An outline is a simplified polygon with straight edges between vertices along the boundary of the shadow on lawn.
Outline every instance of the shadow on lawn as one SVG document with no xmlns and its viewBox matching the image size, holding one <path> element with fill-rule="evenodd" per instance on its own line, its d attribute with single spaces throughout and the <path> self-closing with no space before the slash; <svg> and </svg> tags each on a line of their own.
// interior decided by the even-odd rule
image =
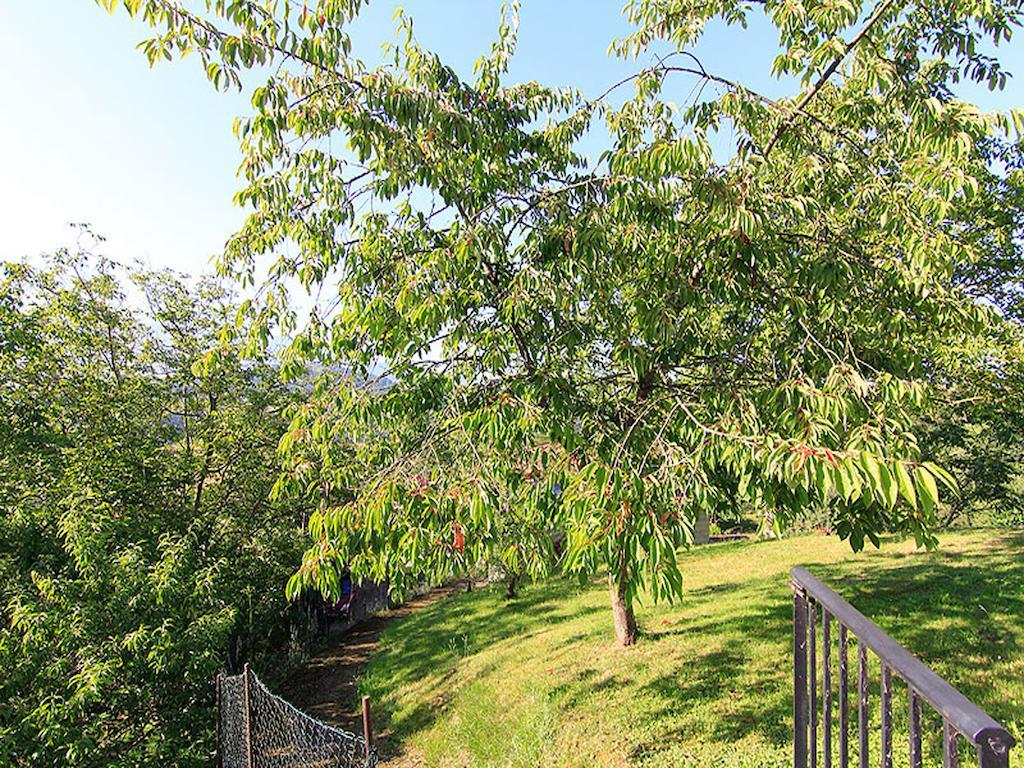
<svg viewBox="0 0 1024 768">
<path fill-rule="evenodd" d="M 878 553 L 851 573 L 850 564 L 808 563 L 804 565 L 1004 725 L 1021 717 L 1005 694 L 1005 671 L 1001 672 L 998 663 L 1019 653 L 1020 617 L 1024 617 L 1024 557 L 1013 555 L 1014 549 L 1024 549 L 1024 534 L 1000 532 L 1001 548 L 978 552 Z M 706 635 L 710 650 L 643 687 L 643 692 L 654 696 L 662 703 L 651 719 L 678 724 L 660 737 L 662 743 L 695 737 L 706 742 L 727 744 L 754 735 L 782 748 L 791 744 L 791 665 L 792 596 L 783 578 L 709 587 L 687 594 L 688 606 L 698 609 L 732 592 L 742 590 L 741 602 L 732 618 L 718 618 L 651 634 L 647 641 L 669 644 L 683 636 Z M 657 744 L 641 744 L 634 753 L 646 756 L 659 748 Z M 759 648 L 764 656 L 751 658 L 750 648 Z"/>
<path fill-rule="evenodd" d="M 1024 534 L 1000 532 L 1001 547 L 966 553 L 939 550 L 926 554 L 891 554 L 854 574 L 844 574 L 835 566 L 820 566 L 817 571 L 836 591 L 995 718 L 1005 723 L 1021 716 L 1008 709 L 998 686 L 992 685 L 1001 677 L 999 661 L 1017 654 L 1024 614 L 1024 555 Z"/>
<path fill-rule="evenodd" d="M 700 641 L 700 646 L 669 672 L 637 688 L 646 721 L 671 725 L 632 751 L 637 760 L 682 739 L 727 744 L 752 736 L 784 749 L 791 741 L 791 595 L 784 574 L 771 578 L 713 585 L 688 592 L 684 602 L 692 623 L 665 629 L 651 627 L 641 642 L 663 646 L 667 655 L 681 642 Z M 909 554 L 883 551 L 859 563 L 807 562 L 808 568 L 997 719 L 1005 723 L 1021 716 L 994 683 L 1000 674 L 991 661 L 1016 656 L 1019 628 L 1004 617 L 1024 617 L 1024 558 L 1012 554 L 1024 548 L 1024 534 L 999 532 L 1000 549 L 973 549 L 966 554 L 942 550 Z M 371 674 L 361 686 L 387 709 L 389 691 L 437 674 L 439 666 L 451 665 L 416 709 L 390 721 L 386 711 L 381 713 L 399 742 L 432 725 L 450 696 L 448 681 L 461 659 L 497 642 L 521 640 L 541 622 L 544 628 L 600 611 L 601 606 L 569 612 L 562 602 L 572 586 L 560 580 L 531 587 L 512 605 L 496 599 L 493 589 L 448 599 L 406 619 L 387 633 L 375 668 L 388 674 Z M 601 675 L 583 665 L 577 676 L 548 692 L 564 711 L 609 688 L 630 685 L 630 681 Z M 713 609 L 722 598 L 736 603 L 727 615 Z M 585 632 L 574 636 L 573 641 L 593 639 Z M 398 669 L 388 659 L 402 660 Z"/>
<path fill-rule="evenodd" d="M 449 683 L 462 659 L 472 656 L 484 648 L 508 640 L 523 640 L 536 633 L 538 625 L 548 629 L 565 621 L 577 619 L 596 610 L 572 611 L 564 609 L 563 600 L 574 584 L 559 579 L 526 588 L 515 600 L 505 601 L 499 597 L 502 584 L 451 596 L 396 623 L 381 639 L 379 653 L 360 682 L 360 692 L 381 703 L 377 715 L 379 728 L 391 730 L 392 740 L 400 742 L 431 726 L 453 693 Z M 443 672 L 426 694 L 423 701 L 410 711 L 396 715 L 389 694 L 403 686 L 436 676 L 439 672 Z M 494 670 L 493 666 L 478 669 L 473 678 L 481 677 Z M 388 744 L 384 743 L 381 751 L 387 756 Z"/>
</svg>

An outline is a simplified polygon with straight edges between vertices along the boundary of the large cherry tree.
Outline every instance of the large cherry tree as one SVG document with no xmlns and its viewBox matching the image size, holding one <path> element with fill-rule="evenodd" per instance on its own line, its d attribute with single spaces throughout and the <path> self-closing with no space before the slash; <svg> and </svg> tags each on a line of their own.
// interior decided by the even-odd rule
<svg viewBox="0 0 1024 768">
<path fill-rule="evenodd" d="M 286 372 L 326 371 L 281 443 L 286 467 L 277 490 L 315 500 L 311 547 L 291 587 L 335 588 L 340 565 L 401 585 L 494 562 L 518 573 L 608 574 L 617 640 L 630 645 L 637 637 L 634 598 L 673 599 L 684 587 L 676 556 L 699 514 L 736 499 L 770 509 L 779 524 L 812 502 L 835 507 L 839 533 L 858 548 L 884 531 L 905 531 L 930 544 L 944 471 L 920 456 L 912 425 L 944 374 L 945 350 L 1002 321 L 954 278 L 984 252 L 962 214 L 994 182 L 987 149 L 1022 127 L 1020 114 L 986 114 L 956 96 L 961 80 L 1002 88 L 1008 77 L 991 51 L 1020 26 L 1020 0 L 938 0 L 927 2 L 837 0 L 632 0 L 613 55 L 654 62 L 600 95 L 509 78 L 516 43 L 517 6 L 502 7 L 496 35 L 468 77 L 416 42 L 411 19 L 399 13 L 395 41 L 380 64 L 355 58 L 349 34 L 362 0 L 101 1 L 112 9 L 121 5 L 155 30 L 142 47 L 152 61 L 197 53 L 216 87 L 253 87 L 252 113 L 236 123 L 243 160 L 238 201 L 250 214 L 223 254 L 222 270 L 261 286 L 238 320 L 253 346 L 286 335 Z M 793 93 L 774 100 L 705 67 L 692 52 L 707 24 L 723 20 L 737 31 L 754 15 L 766 17 L 778 35 L 773 71 Z M 308 318 L 294 312 L 296 288 L 320 298 Z M 736 150 L 723 158 L 711 150 L 713 136 L 733 136 Z M 606 148 L 599 158 L 582 152 L 596 143 Z"/>
</svg>

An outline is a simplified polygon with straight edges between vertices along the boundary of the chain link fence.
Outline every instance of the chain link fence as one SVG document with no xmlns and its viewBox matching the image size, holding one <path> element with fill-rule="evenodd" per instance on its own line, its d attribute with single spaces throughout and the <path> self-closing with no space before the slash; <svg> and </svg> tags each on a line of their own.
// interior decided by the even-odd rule
<svg viewBox="0 0 1024 768">
<path fill-rule="evenodd" d="M 377 753 L 372 745 L 368 748 L 366 738 L 327 725 L 309 716 L 274 694 L 247 667 L 241 675 L 217 675 L 218 714 L 217 731 L 217 768 L 377 768 Z"/>
</svg>

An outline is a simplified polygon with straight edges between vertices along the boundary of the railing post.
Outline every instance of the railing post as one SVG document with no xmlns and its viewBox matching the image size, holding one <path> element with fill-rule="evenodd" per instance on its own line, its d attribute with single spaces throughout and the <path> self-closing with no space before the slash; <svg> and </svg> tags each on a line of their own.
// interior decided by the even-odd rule
<svg viewBox="0 0 1024 768">
<path fill-rule="evenodd" d="M 1004 730 L 992 728 L 981 732 L 976 735 L 976 740 L 978 752 L 979 768 L 1009 768 L 1009 751 L 1013 741 Z"/>
<path fill-rule="evenodd" d="M 869 714 L 869 689 L 867 648 L 861 639 L 858 643 L 858 679 L 859 701 L 858 715 L 859 749 L 858 755 L 860 768 L 870 768 L 868 740 Z"/>
<path fill-rule="evenodd" d="M 809 672 L 809 756 L 810 768 L 817 768 L 817 721 L 818 705 L 817 698 L 816 617 L 816 606 L 812 599 L 808 602 L 809 626 L 808 656 Z"/>
<path fill-rule="evenodd" d="M 254 768 L 254 757 L 252 745 L 251 712 L 250 681 L 250 669 L 248 663 L 245 663 L 243 669 L 244 712 L 244 720 L 246 751 L 247 768 Z"/>
<path fill-rule="evenodd" d="M 843 624 L 839 622 L 839 688 L 840 704 L 839 747 L 841 768 L 848 768 L 849 764 L 849 686 L 848 663 L 848 628 Z"/>
<path fill-rule="evenodd" d="M 216 768 L 223 768 L 222 745 L 222 737 L 221 732 L 223 715 L 222 710 L 222 673 L 218 671 L 215 680 L 216 710 L 215 737 L 215 764 Z"/>
<path fill-rule="evenodd" d="M 824 768 L 832 768 L 833 763 L 832 756 L 832 707 L 833 703 L 831 661 L 831 615 L 823 609 L 822 614 L 822 642 L 823 650 L 822 654 L 823 676 L 823 740 Z"/>
<path fill-rule="evenodd" d="M 908 728 L 909 732 L 910 760 L 910 768 L 922 768 L 923 764 L 922 747 L 922 732 L 920 699 L 917 692 L 912 686 L 908 686 L 909 706 Z"/>
<path fill-rule="evenodd" d="M 959 768 L 959 746 L 958 733 L 951 725 L 948 720 L 944 719 L 943 726 L 943 768 Z"/>
<path fill-rule="evenodd" d="M 808 734 L 807 643 L 807 598 L 805 592 L 798 586 L 794 584 L 793 627 L 794 670 L 794 768 L 808 768 L 807 738 Z"/>
<path fill-rule="evenodd" d="M 365 747 L 365 756 L 368 766 L 371 757 L 373 744 L 373 733 L 371 709 L 370 700 L 369 696 L 362 696 L 362 712 L 363 728 Z"/>
<path fill-rule="evenodd" d="M 882 768 L 892 768 L 893 761 L 892 740 L 892 675 L 890 667 L 883 661 L 881 667 L 881 703 L 882 731 L 881 736 Z"/>
</svg>

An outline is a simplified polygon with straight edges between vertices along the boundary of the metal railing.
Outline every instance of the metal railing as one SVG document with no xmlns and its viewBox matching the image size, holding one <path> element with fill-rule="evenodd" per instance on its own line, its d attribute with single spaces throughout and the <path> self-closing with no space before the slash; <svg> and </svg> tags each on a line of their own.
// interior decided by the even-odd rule
<svg viewBox="0 0 1024 768">
<path fill-rule="evenodd" d="M 893 675 L 907 684 L 910 768 L 923 768 L 921 703 L 925 702 L 943 718 L 943 768 L 958 768 L 960 735 L 976 748 L 979 768 L 1009 768 L 1009 752 L 1015 741 L 1003 727 L 874 624 L 828 586 L 801 567 L 791 571 L 794 596 L 794 768 L 818 768 L 818 667 L 816 638 L 819 608 L 821 615 L 821 707 L 824 768 L 833 767 L 833 728 L 832 621 L 838 624 L 839 768 L 848 768 L 850 719 L 848 646 L 851 634 L 857 641 L 857 675 L 859 768 L 870 768 L 868 650 L 879 658 L 881 665 L 881 768 L 893 768 Z"/>
</svg>

